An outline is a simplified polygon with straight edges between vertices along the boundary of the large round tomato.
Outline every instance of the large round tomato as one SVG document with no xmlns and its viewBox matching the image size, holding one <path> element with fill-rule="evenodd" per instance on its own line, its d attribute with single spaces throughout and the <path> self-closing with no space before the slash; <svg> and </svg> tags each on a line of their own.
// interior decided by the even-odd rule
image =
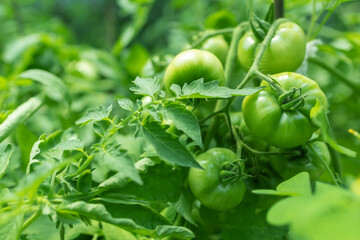
<svg viewBox="0 0 360 240">
<path fill-rule="evenodd" d="M 191 168 L 189 172 L 189 185 L 192 192 L 200 201 L 205 206 L 212 209 L 220 211 L 226 210 L 237 206 L 243 198 L 246 189 L 244 181 L 241 178 L 241 167 L 236 158 L 236 154 L 230 150 L 225 148 L 213 148 L 204 153 L 200 154 L 196 159 L 204 169 Z"/>
<path fill-rule="evenodd" d="M 182 52 L 176 56 L 166 69 L 164 77 L 164 86 L 169 90 L 172 84 L 177 84 L 181 86 L 186 83 L 190 83 L 195 80 L 202 78 L 207 82 L 215 80 L 219 80 L 219 85 L 224 85 L 225 83 L 224 69 L 219 59 L 213 54 L 207 51 L 203 50 L 192 49 Z"/>
<path fill-rule="evenodd" d="M 324 166 L 318 157 L 321 157 L 329 166 L 331 157 L 328 148 L 324 142 L 315 142 L 311 144 L 317 154 L 316 154 L 310 149 L 305 145 L 298 149 L 301 153 L 301 156 L 292 157 L 288 157 L 285 155 L 278 155 L 270 157 L 270 162 L 273 169 L 285 180 L 290 178 L 301 172 L 308 172 L 312 181 L 316 181 L 325 170 Z M 287 152 L 290 150 L 279 149 L 275 149 L 273 146 L 270 151 L 282 152 L 283 151 Z"/>
<path fill-rule="evenodd" d="M 257 137 L 275 146 L 285 148 L 290 148 L 302 145 L 310 139 L 313 133 L 317 128 L 310 118 L 310 111 L 315 106 L 317 99 L 322 105 L 325 112 L 327 108 L 327 100 L 325 95 L 316 82 L 298 73 L 281 73 L 273 76 L 282 87 L 283 89 L 288 90 L 295 88 L 301 88 L 303 94 L 306 95 L 305 100 L 305 105 L 297 110 L 284 110 L 281 103 L 279 103 L 277 94 L 269 87 L 265 88 L 264 90 L 249 96 L 245 97 L 242 106 L 245 122 L 251 133 Z M 267 86 L 267 82 L 263 81 L 261 86 Z"/>
<path fill-rule="evenodd" d="M 295 71 L 300 66 L 304 59 L 306 51 L 306 42 L 304 32 L 297 24 L 290 22 L 286 22 L 280 24 L 275 34 L 267 48 L 259 64 L 259 70 L 266 74 L 273 74 L 288 71 Z M 247 32 L 240 40 L 238 46 L 238 59 L 241 65 L 245 70 L 249 70 L 252 65 L 256 55 L 260 47 L 260 43 L 252 32 Z"/>
<path fill-rule="evenodd" d="M 229 47 L 228 43 L 225 40 L 223 36 L 215 36 L 217 37 L 213 37 L 204 42 L 203 46 L 202 44 L 202 49 L 208 51 L 212 53 L 220 60 L 224 67 L 225 64 L 228 51 Z"/>
</svg>

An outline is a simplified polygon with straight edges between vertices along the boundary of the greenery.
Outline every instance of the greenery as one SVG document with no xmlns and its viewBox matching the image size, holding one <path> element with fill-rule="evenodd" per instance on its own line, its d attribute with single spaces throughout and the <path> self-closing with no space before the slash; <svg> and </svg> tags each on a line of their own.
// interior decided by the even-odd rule
<svg viewBox="0 0 360 240">
<path fill-rule="evenodd" d="M 235 239 L 356 240 L 360 235 L 360 109 L 360 2 L 356 0 L 249 0 L 245 1 L 225 0 L 109 0 L 105 1 L 87 0 L 6 0 L 0 4 L 0 239 L 12 240 L 63 239 L 123 239 L 127 240 L 164 239 L 231 240 Z"/>
</svg>

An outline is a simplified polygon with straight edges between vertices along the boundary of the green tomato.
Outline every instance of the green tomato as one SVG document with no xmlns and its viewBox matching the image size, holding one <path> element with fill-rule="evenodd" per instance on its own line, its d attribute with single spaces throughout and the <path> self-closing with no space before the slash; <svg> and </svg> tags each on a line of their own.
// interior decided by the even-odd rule
<svg viewBox="0 0 360 240">
<path fill-rule="evenodd" d="M 220 211 L 230 209 L 238 205 L 243 198 L 246 189 L 244 181 L 241 178 L 241 170 L 242 166 L 236 161 L 237 159 L 236 154 L 230 150 L 225 148 L 213 148 L 204 153 L 200 154 L 196 159 L 204 169 L 191 168 L 189 172 L 189 185 L 192 192 L 200 201 L 205 206 L 212 209 Z M 231 171 L 228 169 L 236 169 L 235 171 Z"/>
<path fill-rule="evenodd" d="M 224 36 L 217 36 L 212 38 L 211 38 L 204 42 L 203 46 L 202 44 L 202 49 L 208 51 L 212 53 L 220 60 L 223 65 L 225 64 L 228 51 L 229 47 L 228 43 L 227 43 L 223 37 Z"/>
<path fill-rule="evenodd" d="M 265 52 L 259 64 L 259 70 L 266 74 L 273 74 L 288 71 L 295 71 L 300 66 L 304 59 L 306 51 L 306 42 L 304 32 L 297 24 L 290 22 L 286 22 L 281 24 L 280 24 L 275 34 Z M 260 43 L 256 38 L 252 32 L 248 32 L 239 40 L 237 52 L 239 63 L 245 70 L 249 70 L 260 48 Z"/>
<path fill-rule="evenodd" d="M 312 181 L 316 181 L 325 170 L 325 168 L 322 163 L 315 154 L 308 146 L 304 145 L 303 147 L 299 149 L 302 155 L 295 157 L 287 157 L 286 155 L 280 156 L 282 155 L 272 156 L 270 159 L 270 163 L 273 169 L 285 180 L 290 178 L 301 172 L 308 172 Z M 331 157 L 328 148 L 324 142 L 313 142 L 311 144 L 318 156 L 324 159 L 324 160 L 329 166 Z M 278 152 L 287 152 L 290 150 L 281 149 L 277 149 L 273 147 L 269 151 Z"/>
<path fill-rule="evenodd" d="M 202 78 L 204 79 L 204 82 L 209 82 L 214 80 L 218 80 L 220 85 L 224 85 L 225 83 L 224 69 L 219 59 L 213 54 L 207 51 L 203 50 L 192 49 L 179 53 L 173 60 L 169 65 L 166 70 L 164 76 L 164 85 L 166 89 L 170 89 L 172 84 L 177 84 L 182 86 L 186 83 L 190 83 L 195 80 Z"/>
<path fill-rule="evenodd" d="M 290 148 L 302 145 L 310 139 L 312 135 L 318 128 L 310 118 L 310 111 L 315 105 L 317 100 L 323 107 L 324 112 L 327 108 L 327 100 L 325 95 L 316 82 L 302 75 L 295 73 L 281 73 L 281 74 L 272 75 L 285 90 L 289 90 L 294 87 L 302 89 L 302 93 L 307 95 L 305 99 L 305 105 L 298 110 L 283 110 L 278 100 L 277 94 L 269 87 L 265 88 L 264 90 L 249 96 L 245 97 L 242 106 L 243 113 L 246 125 L 252 134 L 256 137 L 263 140 L 272 145 L 284 148 Z M 263 81 L 261 86 L 267 86 L 267 83 Z"/>
</svg>

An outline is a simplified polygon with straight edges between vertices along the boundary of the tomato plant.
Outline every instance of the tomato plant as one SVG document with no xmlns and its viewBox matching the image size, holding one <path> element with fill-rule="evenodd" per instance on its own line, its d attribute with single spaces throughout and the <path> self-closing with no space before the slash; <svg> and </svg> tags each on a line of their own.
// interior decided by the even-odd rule
<svg viewBox="0 0 360 240">
<path fill-rule="evenodd" d="M 213 148 L 204 153 L 200 154 L 196 159 L 204 169 L 191 168 L 189 172 L 189 185 L 192 192 L 200 201 L 204 205 L 212 209 L 222 211 L 232 208 L 238 205 L 243 198 L 245 191 L 245 184 L 241 177 L 242 170 L 239 162 L 237 162 L 236 154 L 230 150 L 225 148 Z"/>
<path fill-rule="evenodd" d="M 291 148 L 301 145 L 309 140 L 317 127 L 312 121 L 310 117 L 310 112 L 318 100 L 323 107 L 323 109 L 327 109 L 327 100 L 325 95 L 316 82 L 300 74 L 287 72 L 273 75 L 277 82 L 286 90 L 297 89 L 301 89 L 302 93 L 306 95 L 303 105 L 299 108 L 291 109 L 284 108 L 288 105 L 282 101 L 279 102 L 279 97 L 269 86 L 265 90 L 245 98 L 242 105 L 245 122 L 251 133 L 272 145 L 284 148 Z M 267 86 L 266 81 L 261 84 Z M 299 99 L 303 96 L 297 96 Z"/>
<path fill-rule="evenodd" d="M 172 84 L 177 84 L 181 86 L 185 83 L 190 83 L 195 80 L 202 78 L 207 82 L 215 80 L 219 81 L 219 85 L 224 85 L 225 80 L 223 67 L 219 59 L 213 54 L 207 51 L 203 50 L 192 49 L 179 53 L 173 60 L 169 65 L 166 70 L 164 76 L 164 85 L 168 90 Z"/>
<path fill-rule="evenodd" d="M 294 71 L 300 66 L 304 59 L 306 51 L 305 44 L 306 46 L 305 35 L 302 29 L 296 24 L 292 22 L 286 22 L 281 24 L 280 24 L 277 30 L 265 52 L 259 64 L 259 69 L 264 73 L 272 74 L 290 71 Z M 261 42 L 256 38 L 252 32 L 248 32 L 239 41 L 237 53 L 240 64 L 244 69 L 249 70 L 254 60 L 259 48 Z"/>
<path fill-rule="evenodd" d="M 168 0 L 134 1 L 86 1 L 16 0 L 0 2 L 0 56 L 0 239 L 39 239 L 62 240 L 99 239 L 105 240 L 120 239 L 133 240 L 284 239 L 301 240 L 358 239 L 360 232 L 358 225 L 360 217 L 360 162 L 358 158 L 360 142 L 360 85 L 356 80 L 360 78 L 359 23 L 359 1 L 296 1 L 254 1 L 190 1 Z"/>
</svg>

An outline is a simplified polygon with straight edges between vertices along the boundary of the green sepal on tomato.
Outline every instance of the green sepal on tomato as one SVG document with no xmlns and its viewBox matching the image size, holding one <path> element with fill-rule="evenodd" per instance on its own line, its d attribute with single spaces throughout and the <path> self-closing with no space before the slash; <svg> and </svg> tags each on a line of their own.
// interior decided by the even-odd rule
<svg viewBox="0 0 360 240">
<path fill-rule="evenodd" d="M 304 32 L 298 25 L 292 22 L 285 22 L 280 24 L 275 33 L 275 34 L 267 48 L 259 64 L 259 70 L 265 74 L 272 74 L 290 71 L 294 71 L 300 66 L 304 59 L 306 51 L 306 41 Z M 252 65 L 257 54 L 260 48 L 261 42 L 256 38 L 252 32 L 248 32 L 239 40 L 237 52 L 239 63 L 245 70 L 249 70 Z"/>
<path fill-rule="evenodd" d="M 297 149 L 301 155 L 297 156 L 275 155 L 270 157 L 270 163 L 272 167 L 279 175 L 284 181 L 292 177 L 301 172 L 308 172 L 312 181 L 317 180 L 325 170 L 324 166 L 318 157 L 322 157 L 328 166 L 330 164 L 331 158 L 327 145 L 323 142 L 318 141 L 316 142 L 310 143 L 316 152 L 315 154 L 307 145 L 302 146 Z M 278 149 L 274 147 L 271 147 L 270 151 L 275 152 L 289 152 L 289 149 Z"/>
<path fill-rule="evenodd" d="M 237 159 L 236 154 L 232 151 L 226 148 L 213 148 L 199 155 L 195 158 L 204 169 L 191 168 L 189 172 L 189 185 L 191 190 L 195 197 L 197 197 L 203 205 L 211 209 L 221 211 L 233 208 L 239 204 L 243 198 L 246 189 L 245 184 L 241 177 L 243 166 Z"/>
<path fill-rule="evenodd" d="M 224 70 L 221 62 L 215 55 L 210 52 L 204 50 L 190 49 L 182 52 L 175 56 L 175 57 L 168 66 L 165 72 L 164 77 L 164 85 L 167 90 L 169 90 L 172 84 L 177 84 L 182 87 L 185 83 L 190 83 L 195 80 L 202 78 L 204 79 L 204 82 L 209 82 L 215 80 L 219 81 L 219 85 L 225 85 L 225 79 Z"/>
<path fill-rule="evenodd" d="M 313 134 L 319 127 L 314 123 L 310 117 L 310 111 L 315 106 L 317 101 L 323 106 L 322 111 L 326 111 L 327 107 L 327 100 L 325 95 L 316 82 L 300 74 L 286 72 L 278 74 L 272 76 L 280 85 L 284 89 L 288 91 L 294 88 L 301 88 L 302 93 L 305 98 L 305 104 L 300 109 L 294 110 L 284 110 L 278 100 L 278 95 L 269 87 L 265 88 L 264 90 L 249 96 L 245 97 L 242 106 L 243 113 L 246 125 L 252 134 L 256 137 L 263 140 L 272 145 L 283 148 L 292 148 L 301 145 L 310 140 Z M 268 86 L 267 82 L 263 81 L 260 86 Z"/>
</svg>

